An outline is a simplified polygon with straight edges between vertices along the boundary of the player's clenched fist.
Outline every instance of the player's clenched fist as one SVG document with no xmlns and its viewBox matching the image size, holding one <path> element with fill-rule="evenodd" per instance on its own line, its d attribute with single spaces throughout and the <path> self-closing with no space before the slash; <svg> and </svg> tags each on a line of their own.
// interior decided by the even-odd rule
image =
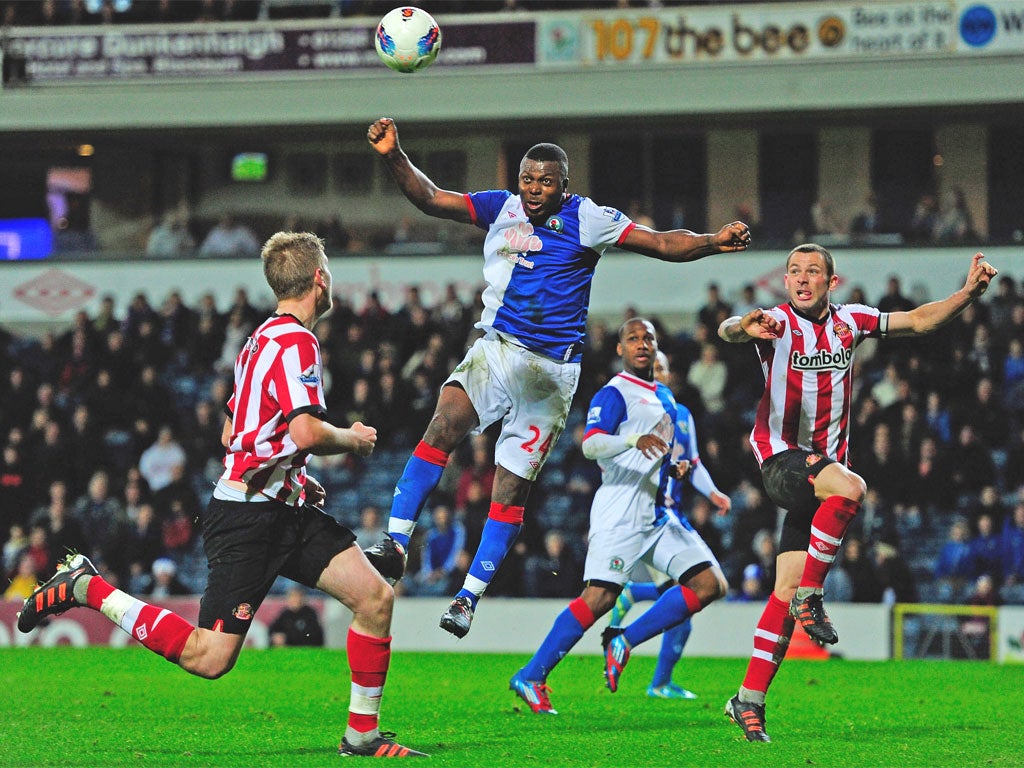
<svg viewBox="0 0 1024 768">
<path fill-rule="evenodd" d="M 353 445 L 351 452 L 361 456 L 367 456 L 374 450 L 377 439 L 377 429 L 356 421 L 349 430 L 353 438 Z"/>
<path fill-rule="evenodd" d="M 367 134 L 368 141 L 375 150 L 384 156 L 398 148 L 398 140 L 397 129 L 394 122 L 391 118 L 384 117 L 377 120 L 369 126 Z"/>
</svg>

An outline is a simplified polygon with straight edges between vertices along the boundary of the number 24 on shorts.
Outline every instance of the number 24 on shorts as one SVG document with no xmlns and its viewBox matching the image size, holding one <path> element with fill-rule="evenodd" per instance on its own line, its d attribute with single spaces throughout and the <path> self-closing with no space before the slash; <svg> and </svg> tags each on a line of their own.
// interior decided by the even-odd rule
<svg viewBox="0 0 1024 768">
<path fill-rule="evenodd" d="M 533 453 L 535 450 L 534 446 L 540 439 L 542 432 L 535 426 L 529 426 L 532 437 L 521 444 L 521 448 L 528 453 Z M 549 434 L 544 441 L 535 449 L 542 454 L 547 454 L 551 446 L 552 440 L 552 434 Z"/>
</svg>

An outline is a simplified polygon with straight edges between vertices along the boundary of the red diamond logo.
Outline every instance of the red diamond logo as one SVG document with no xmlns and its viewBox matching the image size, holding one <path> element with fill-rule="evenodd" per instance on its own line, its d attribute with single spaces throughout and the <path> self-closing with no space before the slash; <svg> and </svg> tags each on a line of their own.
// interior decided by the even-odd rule
<svg viewBox="0 0 1024 768">
<path fill-rule="evenodd" d="M 61 270 L 52 269 L 15 288 L 13 294 L 15 298 L 29 306 L 53 316 L 61 314 L 69 310 L 80 308 L 96 295 L 96 288 Z"/>
</svg>

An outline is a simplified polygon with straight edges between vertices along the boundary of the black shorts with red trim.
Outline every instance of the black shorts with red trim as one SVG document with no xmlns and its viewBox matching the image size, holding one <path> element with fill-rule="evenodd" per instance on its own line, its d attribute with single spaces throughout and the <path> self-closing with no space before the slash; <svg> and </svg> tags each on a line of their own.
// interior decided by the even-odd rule
<svg viewBox="0 0 1024 768">
<path fill-rule="evenodd" d="M 200 517 L 203 533 L 203 544 L 209 567 L 208 583 L 201 601 L 198 625 L 203 628 L 244 635 L 251 625 L 252 619 L 277 577 L 284 576 L 308 587 L 315 587 L 321 575 L 334 556 L 353 545 L 356 539 L 353 532 L 325 513 L 308 506 L 294 507 L 278 502 L 237 502 L 212 498 Z"/>
<path fill-rule="evenodd" d="M 792 449 L 771 456 L 762 463 L 761 469 L 763 485 L 768 496 L 777 505 L 786 511 L 783 522 L 779 545 L 779 552 L 807 550 L 810 540 L 810 527 L 812 518 L 820 503 L 815 495 L 813 480 L 822 469 L 835 461 L 821 453 Z"/>
</svg>

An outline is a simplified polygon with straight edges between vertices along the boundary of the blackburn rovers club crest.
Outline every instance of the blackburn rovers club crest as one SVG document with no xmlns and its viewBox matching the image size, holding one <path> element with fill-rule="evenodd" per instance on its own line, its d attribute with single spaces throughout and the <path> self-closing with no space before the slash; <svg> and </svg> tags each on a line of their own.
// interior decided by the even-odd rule
<svg viewBox="0 0 1024 768">
<path fill-rule="evenodd" d="M 556 232 L 560 232 L 563 230 L 564 226 L 563 220 L 557 216 L 551 216 L 546 223 L 546 226 L 550 229 Z"/>
<path fill-rule="evenodd" d="M 617 572 L 622 572 L 624 568 L 624 562 L 621 557 L 615 556 L 610 559 L 609 566 L 610 570 Z"/>
<path fill-rule="evenodd" d="M 234 617 L 242 621 L 247 621 L 253 619 L 252 606 L 247 603 L 241 603 L 233 609 L 232 614 Z"/>
</svg>

